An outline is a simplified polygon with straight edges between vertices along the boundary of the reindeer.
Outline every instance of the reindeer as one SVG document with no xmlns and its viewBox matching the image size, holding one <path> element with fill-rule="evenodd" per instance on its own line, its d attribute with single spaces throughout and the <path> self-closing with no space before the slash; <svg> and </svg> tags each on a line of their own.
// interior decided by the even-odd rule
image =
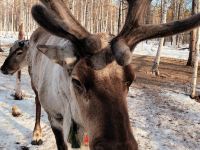
<svg viewBox="0 0 200 150">
<path fill-rule="evenodd" d="M 187 19 L 170 23 L 159 25 L 141 25 L 140 22 L 144 15 L 151 0 L 128 0 L 129 8 L 125 24 L 121 32 L 114 38 L 104 33 L 91 34 L 85 28 L 81 26 L 61 0 L 40 0 L 44 5 L 35 5 L 32 9 L 32 13 L 33 17 L 40 26 L 31 36 L 29 48 L 26 52 L 26 58 L 32 83 L 42 107 L 47 112 L 50 123 L 56 139 L 57 146 L 59 150 L 66 150 L 70 127 L 74 122 L 78 127 L 78 132 L 81 135 L 82 130 L 87 131 L 89 136 L 90 141 L 89 146 L 91 150 L 138 150 L 137 143 L 132 133 L 127 107 L 126 99 L 129 88 L 135 78 L 131 63 L 131 53 L 136 45 L 140 42 L 148 39 L 167 36 L 186 31 L 200 25 L 200 14 L 191 17 Z M 8 62 L 11 60 L 5 60 Z M 19 67 L 21 62 L 19 61 Z"/>
<path fill-rule="evenodd" d="M 10 74 L 11 75 L 12 75 L 20 70 L 25 66 L 27 66 L 26 59 L 27 53 L 29 46 L 29 41 L 27 40 L 17 40 L 10 49 L 10 51 L 8 56 L 1 68 L 1 72 L 6 75 Z M 36 108 L 36 113 L 35 126 L 33 132 L 33 139 L 31 143 L 34 145 L 40 145 L 43 143 L 42 138 L 42 132 L 40 124 L 41 111 L 41 107 L 37 94 L 35 98 Z M 32 84 L 32 88 L 36 95 L 36 91 Z M 16 84 L 20 84 L 18 81 Z"/>
</svg>

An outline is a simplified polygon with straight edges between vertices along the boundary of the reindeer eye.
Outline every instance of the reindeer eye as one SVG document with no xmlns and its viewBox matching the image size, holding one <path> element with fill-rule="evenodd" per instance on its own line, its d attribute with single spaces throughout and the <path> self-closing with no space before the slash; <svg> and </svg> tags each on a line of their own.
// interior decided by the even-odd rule
<svg viewBox="0 0 200 150">
<path fill-rule="evenodd" d="M 24 52 L 22 51 L 17 51 L 16 54 L 18 56 L 22 54 Z"/>
<path fill-rule="evenodd" d="M 125 84 L 126 86 L 130 87 L 132 83 L 131 81 L 126 81 Z"/>
<path fill-rule="evenodd" d="M 72 82 L 74 87 L 77 89 L 78 89 L 79 92 L 84 92 L 85 91 L 85 87 L 84 86 L 78 79 L 72 78 Z"/>
</svg>

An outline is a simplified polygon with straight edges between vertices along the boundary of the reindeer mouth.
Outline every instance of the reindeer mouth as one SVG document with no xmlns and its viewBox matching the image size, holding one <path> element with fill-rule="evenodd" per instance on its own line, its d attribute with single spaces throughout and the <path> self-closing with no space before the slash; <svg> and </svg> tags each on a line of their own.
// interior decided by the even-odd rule
<svg viewBox="0 0 200 150">
<path fill-rule="evenodd" d="M 10 70 L 6 68 L 6 69 L 1 68 L 1 70 L 2 74 L 7 75 L 12 75 L 16 73 L 19 69 L 15 70 Z"/>
<path fill-rule="evenodd" d="M 15 71 L 9 72 L 10 75 L 13 75 L 19 70 Z"/>
</svg>

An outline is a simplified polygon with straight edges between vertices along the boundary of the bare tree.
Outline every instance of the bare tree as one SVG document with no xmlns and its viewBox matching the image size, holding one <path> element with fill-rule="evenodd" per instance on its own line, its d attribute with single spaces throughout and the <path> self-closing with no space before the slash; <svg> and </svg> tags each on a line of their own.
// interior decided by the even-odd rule
<svg viewBox="0 0 200 150">
<path fill-rule="evenodd" d="M 199 27 L 196 31 L 196 35 L 195 48 L 195 55 L 194 68 L 193 72 L 192 85 L 192 90 L 191 97 L 194 98 L 195 98 L 196 94 L 197 79 L 198 73 L 198 68 L 199 58 L 200 54 L 199 56 L 200 41 L 200 29 Z M 200 12 L 200 0 L 195 0 L 195 2 L 197 6 L 196 5 L 197 9 L 197 12 Z"/>
<path fill-rule="evenodd" d="M 162 48 L 163 50 L 164 38 L 161 38 L 159 41 L 159 46 L 157 52 L 157 54 L 154 60 L 154 62 L 152 68 L 152 73 L 156 75 L 157 76 L 159 76 L 159 69 L 158 69 L 160 61 L 161 54 Z M 162 16 L 161 19 L 161 23 L 166 23 L 167 19 L 168 2 L 168 1 L 169 0 L 163 0 L 161 1 L 162 9 L 161 8 L 162 12 L 161 10 L 162 15 L 160 16 Z"/>
<path fill-rule="evenodd" d="M 194 66 L 194 62 L 195 54 L 196 44 L 195 46 L 196 42 L 196 30 L 195 28 L 192 32 L 191 30 L 190 36 L 191 34 L 190 40 L 190 44 L 189 48 L 190 50 L 188 59 L 187 64 L 187 66 Z M 197 2 L 198 1 L 194 0 L 192 2 L 192 13 L 193 15 L 197 13 Z"/>
</svg>

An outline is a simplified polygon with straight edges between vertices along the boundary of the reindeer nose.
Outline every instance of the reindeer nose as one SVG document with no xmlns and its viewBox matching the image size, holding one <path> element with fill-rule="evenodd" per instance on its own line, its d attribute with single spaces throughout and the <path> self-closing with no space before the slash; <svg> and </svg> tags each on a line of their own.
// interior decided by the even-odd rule
<svg viewBox="0 0 200 150">
<path fill-rule="evenodd" d="M 0 69 L 3 74 L 8 75 L 8 69 L 7 71 L 6 67 L 2 66 L 1 69 Z"/>
</svg>

